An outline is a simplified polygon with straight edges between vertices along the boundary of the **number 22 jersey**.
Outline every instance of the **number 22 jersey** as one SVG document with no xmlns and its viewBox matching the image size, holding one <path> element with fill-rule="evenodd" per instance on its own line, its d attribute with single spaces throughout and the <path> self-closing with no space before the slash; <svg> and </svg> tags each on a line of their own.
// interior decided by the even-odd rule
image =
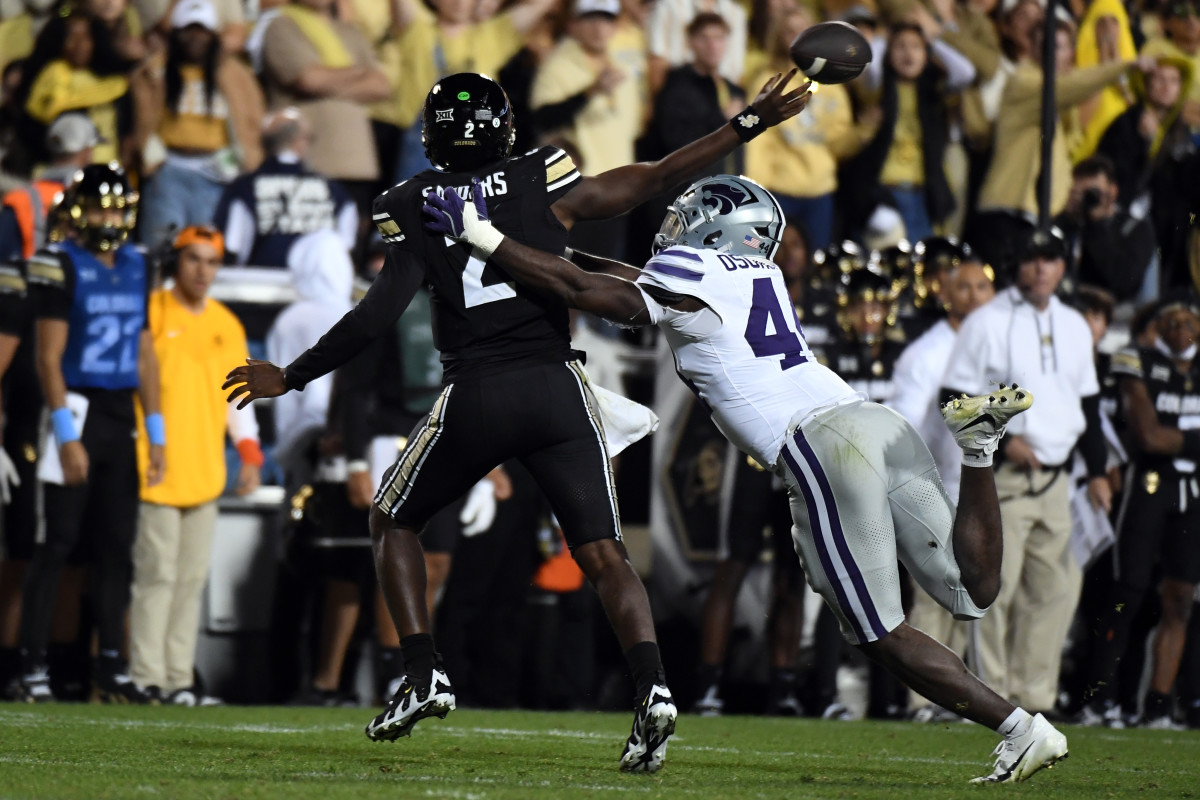
<svg viewBox="0 0 1200 800">
<path fill-rule="evenodd" d="M 790 425 L 818 409 L 865 398 L 831 370 L 817 362 L 806 342 L 778 266 L 767 260 L 675 245 L 660 252 L 646 264 L 638 280 L 653 323 L 663 332 L 673 352 L 679 375 L 709 408 L 715 424 L 733 444 L 765 466 L 774 465 Z M 653 299 L 665 295 L 688 295 L 704 302 L 709 308 L 694 312 L 677 311 Z"/>
</svg>

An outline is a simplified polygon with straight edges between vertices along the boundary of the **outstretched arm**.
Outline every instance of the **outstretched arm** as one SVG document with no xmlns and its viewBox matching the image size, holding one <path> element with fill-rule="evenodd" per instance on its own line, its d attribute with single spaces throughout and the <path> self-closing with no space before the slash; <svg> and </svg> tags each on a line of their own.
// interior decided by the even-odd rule
<svg viewBox="0 0 1200 800">
<path fill-rule="evenodd" d="M 586 272 L 563 258 L 529 247 L 501 234 L 488 220 L 482 191 L 477 178 L 472 183 L 472 202 L 466 202 L 452 189 L 446 188 L 442 197 L 432 192 L 427 195 L 423 211 L 427 219 L 425 226 L 428 231 L 466 242 L 489 256 L 490 261 L 503 269 L 509 276 L 528 287 L 561 298 L 568 306 L 586 311 L 623 325 L 645 325 L 651 322 L 650 315 L 639 289 L 630 281 L 599 272 Z M 636 270 L 628 265 L 621 265 L 630 270 Z"/>
<path fill-rule="evenodd" d="M 222 390 L 231 390 L 228 402 L 239 400 L 238 409 L 255 399 L 279 396 L 290 390 L 302 390 L 311 381 L 331 372 L 351 359 L 376 337 L 393 324 L 407 306 L 419 287 L 423 278 L 421 267 L 407 254 L 391 246 L 384 268 L 363 299 L 340 320 L 314 345 L 294 360 L 286 369 L 265 361 L 247 359 L 247 365 L 237 367 L 228 374 Z"/>
<path fill-rule="evenodd" d="M 721 128 L 655 162 L 642 162 L 613 169 L 596 176 L 586 178 L 551 207 L 555 215 L 568 229 L 577 221 L 611 218 L 628 212 L 647 199 L 689 179 L 705 168 L 729 154 L 754 135 L 795 116 L 803 110 L 810 97 L 808 81 L 788 93 L 784 91 L 798 70 L 793 70 L 769 80 L 749 109 Z"/>
</svg>

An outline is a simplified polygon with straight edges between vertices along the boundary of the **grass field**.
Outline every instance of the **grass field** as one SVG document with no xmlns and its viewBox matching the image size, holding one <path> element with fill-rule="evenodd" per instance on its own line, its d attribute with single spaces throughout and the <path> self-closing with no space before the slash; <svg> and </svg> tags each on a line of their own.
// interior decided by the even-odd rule
<svg viewBox="0 0 1200 800">
<path fill-rule="evenodd" d="M 184 708 L 109 707 L 92 705 L 0 706 L 0 798 L 272 798 L 336 800 L 343 798 L 615 798 L 853 798 L 890 800 L 983 797 L 987 793 L 1068 800 L 1115 797 L 1200 798 L 1200 734 L 1068 728 L 1071 758 L 1018 786 L 971 786 L 967 780 L 988 770 L 995 735 L 976 726 L 963 724 L 921 726 L 907 723 L 837 722 L 739 717 L 712 719 L 682 716 L 663 771 L 654 776 L 621 774 L 615 767 L 631 717 L 611 714 L 462 711 L 420 723 L 412 737 L 393 744 L 369 742 L 361 732 L 371 710 L 260 707 Z"/>
</svg>

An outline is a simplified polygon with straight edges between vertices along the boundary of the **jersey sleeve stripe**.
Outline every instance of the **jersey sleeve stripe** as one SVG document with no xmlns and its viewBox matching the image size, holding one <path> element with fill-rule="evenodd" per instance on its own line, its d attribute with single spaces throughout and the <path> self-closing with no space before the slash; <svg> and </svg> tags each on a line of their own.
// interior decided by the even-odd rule
<svg viewBox="0 0 1200 800">
<path fill-rule="evenodd" d="M 558 148 L 554 148 L 549 156 L 545 160 L 545 164 L 549 166 L 567 157 L 566 151 Z"/>
<path fill-rule="evenodd" d="M 703 273 L 686 267 L 669 263 L 655 259 L 647 263 L 644 269 L 648 271 L 685 280 L 697 282 L 701 281 L 703 277 Z"/>
<path fill-rule="evenodd" d="M 552 192 L 569 185 L 577 181 L 583 179 L 581 175 L 572 163 L 572 171 L 565 177 L 547 186 L 547 191 Z"/>
</svg>

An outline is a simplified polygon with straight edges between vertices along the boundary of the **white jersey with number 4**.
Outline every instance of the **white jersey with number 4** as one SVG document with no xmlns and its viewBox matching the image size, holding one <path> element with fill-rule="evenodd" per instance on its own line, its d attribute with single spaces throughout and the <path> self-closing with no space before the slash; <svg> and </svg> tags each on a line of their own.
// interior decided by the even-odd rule
<svg viewBox="0 0 1200 800">
<path fill-rule="evenodd" d="M 818 363 L 808 346 L 779 268 L 767 260 L 675 245 L 658 253 L 646 264 L 638 281 L 653 323 L 663 331 L 674 354 L 678 374 L 709 408 L 715 424 L 731 442 L 769 469 L 774 467 L 789 427 L 823 409 L 864 397 L 828 368 Z M 709 308 L 685 313 L 662 305 L 652 297 L 656 288 L 670 293 L 695 297 Z"/>
</svg>

